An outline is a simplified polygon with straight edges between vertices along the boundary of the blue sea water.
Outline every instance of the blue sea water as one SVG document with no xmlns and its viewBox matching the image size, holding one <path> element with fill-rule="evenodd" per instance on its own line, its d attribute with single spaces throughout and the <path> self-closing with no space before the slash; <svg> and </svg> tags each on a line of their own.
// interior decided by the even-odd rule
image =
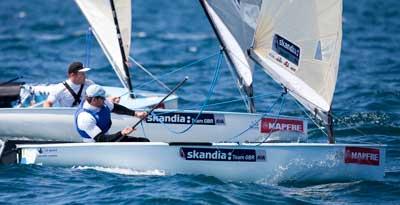
<svg viewBox="0 0 400 205">
<path fill-rule="evenodd" d="M 353 204 L 400 204 L 400 102 L 400 34 L 400 0 L 377 0 L 355 1 L 346 0 L 344 4 L 343 25 L 343 41 L 340 68 L 333 106 L 335 115 L 337 141 L 341 143 L 377 143 L 388 144 L 384 181 L 320 182 L 289 182 L 275 183 L 269 182 L 251 183 L 222 181 L 214 177 L 183 175 L 166 175 L 156 171 L 142 172 L 126 169 L 111 169 L 100 167 L 75 167 L 71 168 L 28 166 L 0 166 L 0 204 L 192 204 Z M 23 76 L 23 81 L 30 83 L 56 83 L 66 79 L 66 66 L 73 60 L 86 61 L 86 35 L 88 24 L 73 1 L 41 0 L 23 0 L 17 1 L 1 0 L 0 8 L 0 83 L 18 76 Z M 219 52 L 218 42 L 198 1 L 133 0 L 133 33 L 131 55 L 156 75 L 160 76 L 181 66 Z M 190 77 L 189 82 L 176 93 L 180 96 L 180 108 L 199 107 L 205 99 L 211 82 L 217 59 L 213 57 L 173 75 L 160 78 L 171 88 L 186 76 Z M 94 39 L 91 49 L 90 66 L 95 69 L 89 73 L 89 78 L 104 85 L 121 86 L 119 81 Z M 276 100 L 281 90 L 259 67 L 255 69 L 255 95 L 273 93 L 273 97 L 256 99 L 257 111 L 264 112 Z M 210 103 L 241 99 L 225 63 L 220 77 Z M 133 85 L 141 88 L 150 78 L 136 67 L 132 67 Z M 309 141 L 322 142 L 327 138 L 310 122 Z M 214 107 L 210 110 L 246 111 L 242 102 Z M 281 113 L 289 115 L 301 115 L 302 111 L 290 99 Z M 165 91 L 159 85 L 154 83 L 143 86 L 146 90 Z"/>
</svg>

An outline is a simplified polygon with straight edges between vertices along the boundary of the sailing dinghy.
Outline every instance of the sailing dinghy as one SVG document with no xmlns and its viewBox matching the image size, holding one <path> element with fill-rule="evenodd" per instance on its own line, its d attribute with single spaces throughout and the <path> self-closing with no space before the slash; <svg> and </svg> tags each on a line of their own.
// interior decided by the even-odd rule
<svg viewBox="0 0 400 205">
<path fill-rule="evenodd" d="M 331 106 L 338 70 L 342 36 L 342 0 L 312 0 L 308 1 L 296 0 L 246 0 L 242 1 L 226 0 L 200 0 L 212 24 L 217 27 L 225 26 L 226 31 L 232 31 L 224 23 L 223 12 L 216 9 L 242 9 L 247 8 L 245 4 L 260 5 L 252 44 L 245 54 L 262 68 L 289 93 L 325 124 L 328 131 L 328 143 L 310 143 L 299 141 L 285 141 L 284 133 L 295 133 L 305 128 L 298 123 L 280 116 L 274 116 L 267 120 L 261 115 L 254 127 L 232 136 L 230 142 L 168 142 L 162 139 L 165 134 L 160 133 L 161 142 L 135 143 L 79 143 L 25 144 L 14 142 L 14 146 L 17 151 L 10 155 L 10 161 L 22 164 L 31 164 L 65 166 L 96 166 L 128 168 L 140 171 L 160 170 L 168 174 L 202 174 L 229 180 L 248 181 L 317 181 L 326 180 L 331 181 L 354 180 L 383 180 L 385 163 L 386 146 L 375 144 L 337 144 L 333 135 L 331 113 Z M 231 134 L 229 129 L 222 129 L 217 132 L 203 123 L 201 129 L 192 135 L 199 136 L 207 135 L 219 140 L 218 136 Z M 253 114 L 242 114 L 236 125 L 244 130 L 253 119 L 242 120 Z M 204 120 L 200 122 L 227 123 L 222 116 L 226 117 L 227 113 L 213 113 L 214 121 Z M 246 142 L 236 139 L 249 131 Z M 156 118 L 156 122 L 168 122 L 167 118 Z M 232 5 L 237 7 L 213 7 L 220 4 Z M 275 140 L 271 140 L 271 133 L 276 133 Z M 177 134 L 176 141 L 182 141 Z M 232 47 L 222 46 L 227 50 Z M 217 118 L 215 114 L 222 114 Z"/>
<path fill-rule="evenodd" d="M 119 87 L 113 87 L 103 86 L 109 96 L 121 96 L 120 103 L 129 108 L 143 108 L 150 107 L 160 101 L 165 94 L 161 93 L 148 92 L 139 90 L 133 90 L 131 79 L 131 75 L 128 66 L 128 57 L 130 52 L 131 42 L 132 23 L 131 10 L 131 0 L 120 0 L 116 1 L 100 0 L 93 1 L 81 0 L 74 0 L 86 18 L 91 27 L 90 31 L 95 37 L 123 86 L 123 88 Z M 54 85 L 40 85 L 36 86 L 30 85 L 23 86 L 21 103 L 17 106 L 26 107 L 41 107 L 40 101 L 46 99 L 48 94 Z M 177 96 L 173 96 L 166 100 L 165 108 L 177 108 Z M 35 103 L 32 106 L 32 101 Z"/>
<path fill-rule="evenodd" d="M 90 24 L 92 32 L 122 84 L 124 87 L 115 87 L 103 86 L 109 96 L 120 96 L 120 104 L 132 109 L 151 107 L 155 105 L 163 98 L 165 94 L 138 90 L 133 90 L 130 73 L 127 66 L 127 58 L 130 52 L 131 40 L 131 0 L 120 0 L 116 1 L 100 0 L 95 1 L 81 0 L 75 0 L 78 6 Z M 45 86 L 41 85 L 36 86 L 24 85 L 21 92 L 22 96 L 21 103 L 14 108 L 0 108 L 0 136 L 19 137 L 23 136 L 50 139 L 42 132 L 38 132 L 38 128 L 45 124 L 49 133 L 61 133 L 53 135 L 53 139 L 58 140 L 67 140 L 75 136 L 72 122 L 72 118 L 75 108 L 56 107 L 48 108 L 41 108 L 42 103 L 47 97 L 48 93 L 52 90 L 54 85 Z M 10 101 L 17 100 L 18 85 L 8 83 L 2 86 L 0 90 L 8 89 L 2 93 L 4 95 L 12 91 L 9 97 L 0 95 L 0 99 Z M 171 95 L 160 108 L 177 108 L 178 98 L 176 95 Z M 18 129 L 22 123 L 26 129 Z M 2 104 L 10 106 L 12 104 L 3 102 Z M 61 129 L 54 129 L 58 127 L 64 127 Z M 32 106 L 33 100 L 36 104 Z"/>
</svg>

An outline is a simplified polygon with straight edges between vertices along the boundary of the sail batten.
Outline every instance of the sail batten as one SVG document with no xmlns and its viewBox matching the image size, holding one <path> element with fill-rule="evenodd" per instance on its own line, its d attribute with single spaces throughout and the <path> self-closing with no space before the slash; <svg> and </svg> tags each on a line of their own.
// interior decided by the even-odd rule
<svg viewBox="0 0 400 205">
<path fill-rule="evenodd" d="M 316 0 L 270 0 L 262 2 L 252 49 L 250 49 L 251 56 L 264 70 L 268 74 L 276 81 L 286 87 L 295 98 L 308 109 L 326 122 L 327 122 L 327 115 L 330 111 L 337 78 L 342 36 L 342 0 L 326 0 L 322 1 Z"/>
<path fill-rule="evenodd" d="M 120 0 L 116 1 L 110 0 L 75 0 L 91 27 L 95 37 L 102 49 L 117 75 L 124 87 L 130 90 L 132 89 L 129 71 L 126 64 L 126 56 L 129 55 L 131 42 L 131 0 Z M 113 5 L 115 10 L 113 12 Z"/>
</svg>

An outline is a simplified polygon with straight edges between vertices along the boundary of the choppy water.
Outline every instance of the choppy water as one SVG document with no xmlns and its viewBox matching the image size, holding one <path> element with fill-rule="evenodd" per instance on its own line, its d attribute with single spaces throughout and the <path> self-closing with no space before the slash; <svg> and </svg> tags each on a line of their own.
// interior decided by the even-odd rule
<svg viewBox="0 0 400 205">
<path fill-rule="evenodd" d="M 341 66 L 334 102 L 337 126 L 336 136 L 339 143 L 388 143 L 385 180 L 381 182 L 365 181 L 325 183 L 252 183 L 226 182 L 212 177 L 181 175 L 165 176 L 161 171 L 137 172 L 131 170 L 88 167 L 64 168 L 29 166 L 0 166 L 0 203 L 9 204 L 36 203 L 73 204 L 77 203 L 174 204 L 219 204 L 316 203 L 348 204 L 353 203 L 368 204 L 383 203 L 400 204 L 400 198 L 400 84 L 400 34 L 400 0 L 381 0 L 344 1 L 344 28 Z M 20 1 L 2 0 L 0 4 L 0 83 L 22 74 L 24 82 L 55 83 L 64 79 L 67 65 L 74 60 L 85 61 L 85 43 L 87 24 L 73 1 L 39 0 Z M 218 43 L 198 1 L 191 1 L 133 0 L 133 39 L 131 55 L 158 76 L 191 62 L 218 52 Z M 161 80 L 172 87 L 187 75 L 192 79 L 177 92 L 181 99 L 180 104 L 181 108 L 192 108 L 201 105 L 206 96 L 216 63 L 216 57 Z M 119 86 L 119 82 L 95 41 L 92 48 L 91 67 L 96 69 L 88 74 L 90 78 L 101 84 Z M 240 99 L 227 67 L 223 64 L 222 72 L 211 103 Z M 255 95 L 280 92 L 280 88 L 257 67 L 255 74 Z M 133 82 L 135 86 L 141 86 L 150 79 L 140 69 L 132 68 L 134 73 Z M 212 110 L 245 111 L 244 105 L 240 102 L 213 107 Z M 258 112 L 265 111 L 276 98 L 256 99 Z M 310 141 L 325 141 L 325 137 L 310 123 Z M 293 115 L 302 114 L 292 99 L 282 112 Z M 165 91 L 154 83 L 143 88 L 157 91 Z"/>
</svg>

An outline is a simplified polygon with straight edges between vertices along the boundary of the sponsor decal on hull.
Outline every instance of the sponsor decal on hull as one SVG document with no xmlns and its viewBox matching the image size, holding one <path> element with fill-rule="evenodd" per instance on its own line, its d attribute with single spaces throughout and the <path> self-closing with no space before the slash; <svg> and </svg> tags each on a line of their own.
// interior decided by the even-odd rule
<svg viewBox="0 0 400 205">
<path fill-rule="evenodd" d="M 368 165 L 379 166 L 380 162 L 380 154 L 379 149 L 372 148 L 352 147 L 345 147 L 345 152 L 344 161 L 345 163 L 362 164 Z"/>
<path fill-rule="evenodd" d="M 56 157 L 58 156 L 57 151 L 58 153 L 58 149 L 56 148 L 38 148 L 37 151 L 38 153 L 38 157 Z"/>
<path fill-rule="evenodd" d="M 253 162 L 266 162 L 266 154 L 265 150 L 247 149 L 230 149 L 208 148 L 201 148 L 183 147 L 179 149 L 180 156 L 186 160 L 209 161 L 230 161 Z"/>
<path fill-rule="evenodd" d="M 261 125 L 260 132 L 263 133 L 268 133 L 278 131 L 290 131 L 304 133 L 305 135 L 304 123 L 302 120 L 292 119 L 281 119 L 273 118 L 267 117 L 269 118 L 263 118 L 261 121 Z"/>
<path fill-rule="evenodd" d="M 146 123 L 155 123 L 176 124 L 192 124 L 193 121 L 195 121 L 194 124 L 203 125 L 225 125 L 225 118 L 223 114 L 202 113 L 198 116 L 198 115 L 198 113 L 179 112 L 161 113 L 163 112 L 155 112 L 154 111 L 155 115 L 149 115 L 146 119 Z M 197 115 L 198 117 L 196 120 Z"/>
</svg>

